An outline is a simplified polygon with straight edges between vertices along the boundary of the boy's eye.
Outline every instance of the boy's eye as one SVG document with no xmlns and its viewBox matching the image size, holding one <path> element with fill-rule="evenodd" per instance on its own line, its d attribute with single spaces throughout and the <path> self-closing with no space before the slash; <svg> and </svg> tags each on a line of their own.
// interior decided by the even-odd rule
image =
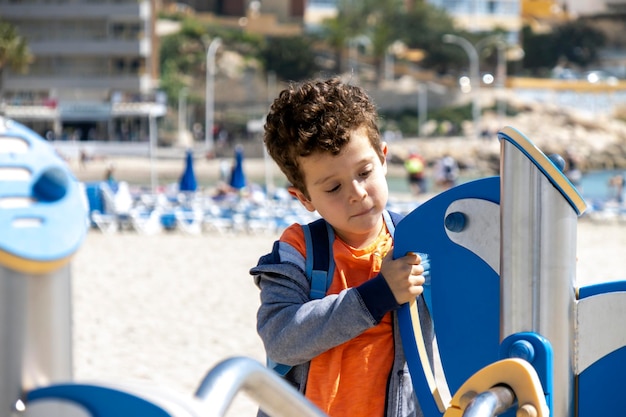
<svg viewBox="0 0 626 417">
<path fill-rule="evenodd" d="M 361 172 L 360 176 L 363 177 L 367 177 L 373 172 L 371 171 L 373 170 L 370 169 L 366 170 L 362 172 Z"/>
<path fill-rule="evenodd" d="M 333 193 L 339 190 L 340 186 L 341 185 L 337 185 L 332 188 L 326 191 L 328 193 Z"/>
</svg>

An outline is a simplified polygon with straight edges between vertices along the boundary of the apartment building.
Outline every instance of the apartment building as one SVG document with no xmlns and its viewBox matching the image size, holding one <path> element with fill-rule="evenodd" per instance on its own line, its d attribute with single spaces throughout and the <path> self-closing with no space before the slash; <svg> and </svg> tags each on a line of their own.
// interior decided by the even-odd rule
<svg viewBox="0 0 626 417">
<path fill-rule="evenodd" d="M 618 13 L 623 15 L 626 11 L 626 0 L 596 0 L 592 1 L 586 0 L 559 0 L 563 7 L 573 16 L 586 16 L 610 13 Z"/>
<path fill-rule="evenodd" d="M 17 120 L 50 139 L 62 140 L 149 141 L 150 119 L 165 115 L 167 101 L 158 90 L 158 40 L 155 33 L 155 0 L 0 0 L 0 18 L 14 25 L 20 35 L 24 36 L 35 59 L 27 74 L 16 74 L 6 67 L 2 73 L 2 94 L 1 109 L 7 117 Z"/>
<path fill-rule="evenodd" d="M 509 34 L 510 41 L 513 42 L 517 40 L 517 34 L 522 29 L 521 4 L 522 0 L 428 0 L 428 3 L 446 10 L 455 20 L 460 27 L 472 32 L 484 32 L 499 28 L 506 30 Z"/>
</svg>

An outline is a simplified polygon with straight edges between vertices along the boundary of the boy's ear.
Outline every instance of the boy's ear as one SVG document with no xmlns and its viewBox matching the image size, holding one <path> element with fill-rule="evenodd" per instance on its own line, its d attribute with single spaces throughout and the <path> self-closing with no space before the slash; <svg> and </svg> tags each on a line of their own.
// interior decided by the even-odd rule
<svg viewBox="0 0 626 417">
<path fill-rule="evenodd" d="M 385 176 L 387 173 L 387 161 L 388 147 L 387 143 L 383 141 L 382 143 L 381 141 L 381 148 L 383 155 L 383 159 L 382 163 Z"/>
<path fill-rule="evenodd" d="M 289 194 L 298 199 L 303 206 L 309 211 L 312 212 L 316 210 L 312 203 L 311 202 L 302 191 L 297 188 L 293 186 L 289 186 L 287 189 L 289 193 Z"/>
</svg>

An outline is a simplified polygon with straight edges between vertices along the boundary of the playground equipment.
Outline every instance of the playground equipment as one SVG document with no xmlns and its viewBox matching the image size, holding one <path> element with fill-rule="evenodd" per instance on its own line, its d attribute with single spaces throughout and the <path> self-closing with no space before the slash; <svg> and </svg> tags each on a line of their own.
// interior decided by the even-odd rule
<svg viewBox="0 0 626 417">
<path fill-rule="evenodd" d="M 546 156 L 516 129 L 506 128 L 501 131 L 501 176 L 481 179 L 452 188 L 418 207 L 396 225 L 394 254 L 416 251 L 428 255 L 431 278 L 423 293 L 435 326 L 439 361 L 433 370 L 425 357 L 415 305 L 403 305 L 400 314 L 402 336 L 416 393 L 426 416 L 529 416 L 583 417 L 621 414 L 620 388 L 626 386 L 626 332 L 618 325 L 626 316 L 626 282 L 616 282 L 578 288 L 575 281 L 577 217 L 585 211 L 585 202 L 561 171 L 562 159 Z M 244 391 L 265 410 L 277 417 L 299 416 L 322 417 L 322 413 L 275 373 L 249 358 L 229 358 L 208 372 L 194 396 L 186 397 L 161 389 L 133 386 L 119 382 L 81 383 L 72 377 L 70 261 L 85 236 L 88 220 L 85 192 L 53 150 L 41 137 L 19 124 L 0 118 L 0 361 L 0 414 L 4 416 L 97 417 L 121 416 L 163 417 L 224 416 L 237 392 Z"/>
<path fill-rule="evenodd" d="M 575 279 L 577 217 L 585 211 L 585 202 L 562 172 L 563 160 L 557 156 L 547 157 L 516 129 L 506 127 L 499 134 L 501 145 L 501 175 L 463 184 L 433 198 L 410 213 L 396 228 L 394 254 L 400 255 L 410 251 L 425 253 L 429 255 L 431 283 L 424 291 L 434 323 L 442 369 L 437 376 L 424 358 L 416 306 L 403 306 L 400 316 L 403 341 L 417 395 L 427 416 L 460 415 L 480 393 L 503 385 L 514 392 L 518 415 L 579 416 L 618 415 L 623 408 L 618 390 L 625 385 L 626 334 L 619 325 L 626 317 L 626 283 L 620 282 L 577 288 Z M 457 394 L 451 399 L 443 394 L 447 390 Z M 491 367 L 501 368 L 495 374 L 487 370 Z M 543 398 L 537 398 L 533 391 L 540 391 Z"/>
<path fill-rule="evenodd" d="M 69 259 L 81 242 L 84 232 L 84 207 L 78 183 L 72 180 L 61 159 L 52 152 L 48 145 L 23 126 L 0 118 L 0 298 L 0 394 L 1 414 L 6 415 L 25 390 L 60 379 L 69 379 L 72 374 L 71 362 L 70 271 L 68 265 Z"/>
</svg>

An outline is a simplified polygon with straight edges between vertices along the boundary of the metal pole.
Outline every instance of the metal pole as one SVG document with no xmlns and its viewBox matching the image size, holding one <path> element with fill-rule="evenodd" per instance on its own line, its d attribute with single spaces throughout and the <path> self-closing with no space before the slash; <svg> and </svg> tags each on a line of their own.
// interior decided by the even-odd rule
<svg viewBox="0 0 626 417">
<path fill-rule="evenodd" d="M 156 192 L 156 188 L 157 180 L 156 170 L 154 164 L 156 146 L 157 138 L 157 131 L 156 118 L 153 114 L 149 114 L 149 148 L 150 162 L 151 184 L 151 189 L 153 194 L 157 193 Z"/>
<path fill-rule="evenodd" d="M 498 102 L 497 106 L 499 119 L 502 120 L 506 113 L 506 98 L 504 95 L 505 90 L 507 73 L 506 62 L 506 43 L 501 40 L 497 42 L 498 57 L 497 55 L 497 67 L 496 82 Z"/>
<path fill-rule="evenodd" d="M 264 154 L 265 179 L 266 183 L 266 192 L 269 197 L 274 196 L 275 189 L 273 179 L 273 169 L 272 164 L 273 162 L 268 154 L 266 146 L 263 146 Z M 275 97 L 276 81 L 276 74 L 274 71 L 270 71 L 267 76 L 268 92 L 268 105 L 271 106 Z"/>
<path fill-rule="evenodd" d="M 208 373 L 194 395 L 205 404 L 206 417 L 223 417 L 238 392 L 243 391 L 260 405 L 260 408 L 270 415 L 280 417 L 300 416 L 305 417 L 326 417 L 323 413 L 276 373 L 252 359 L 243 357 L 232 357 L 221 362 Z"/>
<path fill-rule="evenodd" d="M 574 400 L 574 365 L 576 324 L 573 315 L 575 303 L 574 296 L 576 266 L 577 216 L 574 197 L 581 199 L 575 190 L 554 167 L 545 155 L 538 153 L 533 143 L 510 128 L 500 133 L 501 145 L 501 264 L 500 268 L 501 286 L 501 341 L 513 334 L 523 332 L 535 332 L 549 340 L 554 352 L 553 370 L 554 390 L 552 396 L 555 416 L 571 416 L 575 407 Z"/>
<path fill-rule="evenodd" d="M 188 88 L 184 86 L 179 92 L 178 122 L 179 139 L 179 143 L 183 144 L 185 132 L 187 131 L 187 102 Z"/>
<path fill-rule="evenodd" d="M 496 97 L 497 101 L 498 117 L 500 121 L 503 119 L 505 111 L 504 102 L 504 97 L 503 95 L 506 77 L 506 56 L 505 56 L 507 44 L 500 34 L 496 34 L 482 39 L 475 44 L 475 48 L 478 53 L 482 50 L 481 49 L 491 43 L 495 44 L 497 51 L 496 83 L 496 88 L 497 92 Z"/>
<path fill-rule="evenodd" d="M 418 137 L 425 137 L 423 130 L 427 120 L 427 98 L 428 90 L 427 86 L 420 82 L 418 85 Z"/>
<path fill-rule="evenodd" d="M 478 138 L 479 134 L 480 114 L 481 112 L 479 99 L 480 95 L 479 60 L 476 48 L 466 39 L 456 35 L 448 34 L 443 35 L 443 41 L 446 43 L 451 43 L 456 44 L 464 49 L 468 56 L 470 65 L 470 76 L 472 84 L 472 111 L 474 126 L 474 137 Z"/>
<path fill-rule="evenodd" d="M 503 413 L 513 406 L 516 398 L 515 394 L 511 388 L 504 386 L 494 386 L 494 387 L 484 392 L 477 395 L 468 405 L 463 413 L 463 417 L 487 417 L 497 416 Z"/>
<path fill-rule="evenodd" d="M 213 152 L 214 146 L 213 123 L 214 125 L 214 78 L 216 70 L 215 65 L 215 55 L 217 50 L 221 44 L 221 39 L 216 37 L 212 40 L 207 49 L 206 60 L 206 106 L 205 141 L 205 147 L 208 156 Z"/>
</svg>

